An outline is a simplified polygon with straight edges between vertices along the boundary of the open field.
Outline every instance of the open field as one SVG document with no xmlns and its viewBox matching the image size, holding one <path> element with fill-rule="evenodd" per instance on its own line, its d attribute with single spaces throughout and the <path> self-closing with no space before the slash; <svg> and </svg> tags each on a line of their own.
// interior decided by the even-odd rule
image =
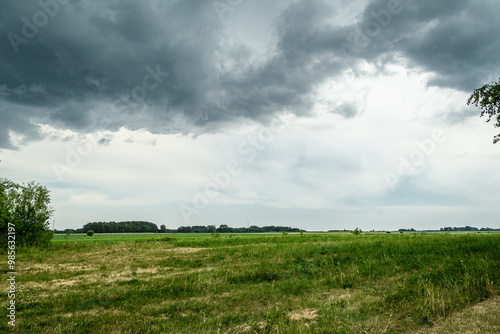
<svg viewBox="0 0 500 334">
<path fill-rule="evenodd" d="M 148 238 L 158 238 L 166 236 L 178 239 L 183 239 L 187 238 L 191 239 L 206 238 L 213 236 L 209 233 L 181 233 L 169 234 L 147 233 L 105 233 L 101 234 L 97 233 L 90 237 L 85 234 L 71 234 L 67 240 L 64 234 L 58 234 L 53 237 L 52 242 L 56 243 L 65 242 L 75 242 L 84 241 L 89 242 L 112 241 L 117 241 L 136 240 Z M 281 233 L 246 233 L 242 234 L 233 234 L 231 237 L 235 236 L 245 238 L 252 238 L 262 236 L 277 235 L 281 236 Z M 228 238 L 230 234 L 225 234 L 220 237 Z"/>
<path fill-rule="evenodd" d="M 57 235 L 49 249 L 24 251 L 17 255 L 16 332 L 41 333 L 399 333 L 464 333 L 468 332 L 497 333 L 499 329 L 500 234 L 378 234 L 357 236 L 346 234 L 325 233 L 299 234 L 240 235 L 213 237 L 206 235 L 177 235 L 175 239 L 161 235 L 98 235 L 94 239 L 74 234 L 67 240 Z M 0 331 L 7 331 L 6 311 L 7 283 L 3 278 L 1 285 L 3 316 Z M 3 272 L 7 272 L 6 261 L 2 261 Z"/>
</svg>

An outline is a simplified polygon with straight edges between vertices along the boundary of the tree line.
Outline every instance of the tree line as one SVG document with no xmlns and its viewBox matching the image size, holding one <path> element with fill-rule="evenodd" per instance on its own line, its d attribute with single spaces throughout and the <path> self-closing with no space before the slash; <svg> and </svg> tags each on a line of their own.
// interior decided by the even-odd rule
<svg viewBox="0 0 500 334">
<path fill-rule="evenodd" d="M 176 229 L 167 229 L 165 225 L 161 225 L 159 229 L 156 224 L 145 221 L 133 221 L 113 222 L 91 222 L 86 224 L 81 228 L 73 230 L 72 229 L 56 230 L 55 233 L 60 234 L 68 233 L 70 231 L 74 233 L 86 233 L 90 230 L 96 233 L 253 233 L 286 232 L 300 232 L 299 228 L 276 226 L 269 226 L 259 227 L 254 225 L 247 227 L 240 227 L 234 228 L 224 224 L 217 227 L 215 225 L 199 226 L 181 226 Z"/>
<path fill-rule="evenodd" d="M 464 226 L 466 227 L 448 227 L 440 228 L 440 231 L 499 231 L 500 229 L 486 228 L 480 228 L 468 226 Z"/>
<path fill-rule="evenodd" d="M 159 232 L 157 225 L 153 223 L 145 221 L 128 221 L 116 222 L 112 221 L 110 222 L 91 222 L 84 225 L 82 229 L 81 228 L 81 233 L 85 233 L 90 230 L 94 231 L 96 233 L 155 233 Z M 80 232 L 78 230 L 74 232 Z"/>
<path fill-rule="evenodd" d="M 280 226 L 267 226 L 259 227 L 254 225 L 247 227 L 230 227 L 224 224 L 218 227 L 218 229 L 215 225 L 199 226 L 182 226 L 177 229 L 177 233 L 214 233 L 212 232 L 219 233 L 258 233 L 281 232 L 283 231 L 288 232 L 300 232 L 299 228 L 286 227 Z"/>
</svg>

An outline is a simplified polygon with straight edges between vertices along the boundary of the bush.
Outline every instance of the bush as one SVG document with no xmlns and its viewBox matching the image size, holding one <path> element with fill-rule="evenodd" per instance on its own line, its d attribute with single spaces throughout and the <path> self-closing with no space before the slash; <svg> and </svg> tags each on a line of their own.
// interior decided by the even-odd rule
<svg viewBox="0 0 500 334">
<path fill-rule="evenodd" d="M 92 230 L 88 230 L 87 232 L 87 236 L 91 237 L 92 235 L 93 237 L 94 231 Z"/>
<path fill-rule="evenodd" d="M 15 244 L 18 246 L 28 246 L 43 247 L 48 246 L 53 236 L 54 232 L 50 230 L 50 219 L 53 214 L 53 210 L 50 205 L 50 198 L 48 189 L 34 182 L 23 184 L 17 184 L 6 179 L 0 179 L 0 233 L 6 236 L 9 226 L 15 230 Z M 7 246 L 7 239 L 2 237 L 1 247 Z"/>
</svg>

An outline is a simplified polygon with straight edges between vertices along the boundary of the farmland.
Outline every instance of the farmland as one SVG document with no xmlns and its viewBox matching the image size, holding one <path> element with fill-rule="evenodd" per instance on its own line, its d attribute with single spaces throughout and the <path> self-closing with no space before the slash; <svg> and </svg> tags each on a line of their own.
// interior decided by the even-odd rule
<svg viewBox="0 0 500 334">
<path fill-rule="evenodd" d="M 47 333 L 399 333 L 466 332 L 470 330 L 495 333 L 500 329 L 500 309 L 498 300 L 500 273 L 500 233 L 375 234 L 307 233 L 290 235 L 274 234 L 222 235 L 166 235 L 158 234 L 72 235 L 66 239 L 61 235 L 56 235 L 48 249 L 20 250 L 17 256 L 16 328 L 10 332 Z M 8 288 L 6 280 L 1 281 L 2 307 L 5 311 Z M 0 325 L 0 331 L 7 331 L 5 319 Z M 4 272 L 9 271 L 2 262 Z"/>
</svg>

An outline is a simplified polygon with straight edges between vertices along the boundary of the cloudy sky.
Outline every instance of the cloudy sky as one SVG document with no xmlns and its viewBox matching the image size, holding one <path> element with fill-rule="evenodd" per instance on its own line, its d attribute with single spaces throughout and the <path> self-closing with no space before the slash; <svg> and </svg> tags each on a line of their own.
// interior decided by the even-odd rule
<svg viewBox="0 0 500 334">
<path fill-rule="evenodd" d="M 498 130 L 480 118 L 478 109 L 465 105 L 473 90 L 500 77 L 500 3 L 495 0 L 344 0 L 332 1 L 310 0 L 140 0 L 61 0 L 0 1 L 0 176 L 19 182 L 34 180 L 51 189 L 56 229 L 77 228 L 90 221 L 148 220 L 172 229 L 182 225 L 284 225 L 316 230 L 361 228 L 367 230 L 408 228 L 435 229 L 446 226 L 500 227 L 499 184 L 500 146 L 491 143 Z"/>
</svg>

